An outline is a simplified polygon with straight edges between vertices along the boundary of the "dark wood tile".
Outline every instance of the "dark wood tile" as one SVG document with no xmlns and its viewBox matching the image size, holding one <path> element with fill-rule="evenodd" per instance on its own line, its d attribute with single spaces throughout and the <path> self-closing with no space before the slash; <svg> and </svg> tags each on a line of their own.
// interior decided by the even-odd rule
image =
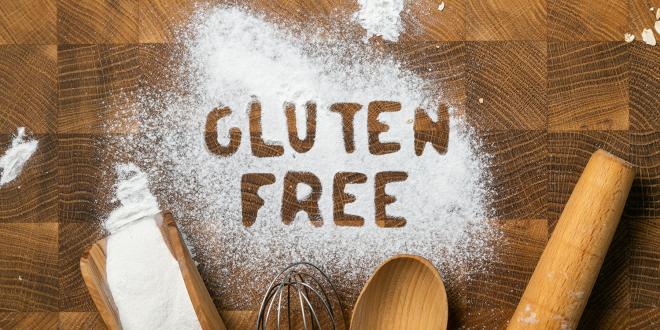
<svg viewBox="0 0 660 330">
<path fill-rule="evenodd" d="M 547 153 L 546 142 L 547 134 L 543 131 L 511 130 L 509 131 L 490 131 L 483 134 L 484 142 L 483 150 L 493 156 L 489 168 L 492 180 L 491 199 L 495 214 L 493 216 L 499 219 L 546 219 L 547 184 L 548 180 L 546 165 Z"/>
<path fill-rule="evenodd" d="M 60 225 L 59 232 L 59 280 L 60 300 L 59 305 L 60 311 L 70 311 L 79 312 L 88 311 L 92 312 L 97 311 L 89 295 L 80 271 L 80 258 L 87 249 L 90 246 L 99 239 L 103 238 L 104 234 L 100 224 L 74 223 L 66 223 Z"/>
<path fill-rule="evenodd" d="M 499 40 L 546 40 L 546 0 L 502 0 L 492 1 L 466 0 L 466 40 L 494 41 Z"/>
<path fill-rule="evenodd" d="M 139 33 L 138 24 L 139 15 L 138 8 L 138 0 L 92 1 L 64 0 L 58 0 L 57 12 L 58 38 L 59 44 L 130 43 L 138 42 Z"/>
<path fill-rule="evenodd" d="M 58 288 L 57 253 L 58 223 L 22 224 L 8 224 L 2 223 L 0 227 L 0 267 L 0 293 L 0 312 L 16 312 L 57 311 L 59 294 Z"/>
<path fill-rule="evenodd" d="M 100 208 L 98 202 L 102 200 L 109 200 L 112 193 L 113 175 L 112 163 L 101 162 L 101 144 L 104 139 L 93 135 L 76 134 L 78 135 L 60 135 L 57 148 L 58 158 L 59 215 L 60 223 L 82 222 L 91 223 L 98 223 L 108 210 Z"/>
<path fill-rule="evenodd" d="M 578 329 L 590 330 L 591 329 L 630 329 L 630 317 L 628 309 L 587 309 L 583 313 L 578 325 Z"/>
<path fill-rule="evenodd" d="M 58 329 L 58 313 L 54 312 L 0 312 L 0 329 L 29 330 L 39 329 L 40 330 L 53 330 Z"/>
<path fill-rule="evenodd" d="M 590 0 L 572 1 L 574 0 L 547 0 L 548 22 L 548 39 L 552 41 L 561 41 L 565 42 L 582 41 L 618 41 L 623 40 L 624 33 L 628 32 L 628 10 L 626 1 L 612 1 Z"/>
<path fill-rule="evenodd" d="M 0 44 L 56 44 L 57 40 L 56 35 L 56 0 L 23 0 L 19 1 L 11 0 L 0 0 Z"/>
<path fill-rule="evenodd" d="M 648 131 L 630 132 L 631 143 L 630 160 L 636 167 L 637 175 L 632 187 L 626 208 L 625 213 L 631 217 L 638 219 L 656 219 L 660 218 L 660 132 Z"/>
<path fill-rule="evenodd" d="M 535 268 L 539 258 L 545 247 L 548 237 L 547 221 L 543 219 L 523 220 L 508 220 L 497 221 L 497 226 L 501 231 L 503 236 L 496 247 L 495 256 L 485 267 L 486 271 L 475 275 L 469 285 L 469 301 L 468 310 L 496 308 L 515 309 Z"/>
<path fill-rule="evenodd" d="M 548 99 L 549 103 L 548 120 L 548 129 L 552 131 L 593 130 L 627 130 L 629 126 L 628 95 L 628 66 L 627 44 L 619 42 L 578 42 L 574 43 L 562 42 L 549 42 L 548 47 Z"/>
<path fill-rule="evenodd" d="M 468 63 L 467 68 L 467 113 L 470 123 L 481 129 L 517 129 L 546 130 L 547 99 L 546 90 L 546 42 L 473 42 L 467 44 Z"/>
<path fill-rule="evenodd" d="M 95 312 L 60 312 L 59 315 L 59 329 L 76 330 L 78 329 L 83 330 L 102 330 L 107 329 L 99 313 Z"/>
<path fill-rule="evenodd" d="M 401 60 L 404 68 L 412 71 L 432 83 L 431 92 L 438 96 L 445 103 L 454 107 L 459 111 L 463 110 L 466 92 L 465 87 L 466 51 L 464 43 L 460 42 L 405 42 L 394 45 L 391 45 L 389 49 L 397 59 Z"/>
<path fill-rule="evenodd" d="M 627 132 L 563 132 L 559 133 L 550 133 L 548 139 L 549 156 L 548 161 L 549 170 L 548 201 L 548 218 L 550 222 L 550 227 L 553 228 L 572 192 L 574 187 L 592 154 L 599 149 L 603 149 L 625 160 L 629 160 L 630 140 Z"/>
<path fill-rule="evenodd" d="M 434 0 L 418 0 L 414 2 L 407 2 L 405 7 L 401 14 L 401 18 L 403 23 L 403 32 L 399 39 L 404 42 L 433 41 L 460 41 L 465 40 L 465 19 L 466 1 L 445 1 L 445 7 L 443 11 L 439 11 L 438 8 L 440 1 Z"/>
<path fill-rule="evenodd" d="M 18 177 L 0 187 L 0 223 L 19 222 L 23 223 L 34 222 L 58 222 L 57 207 L 58 193 L 57 189 L 56 144 L 54 135 L 32 135 L 28 134 L 28 139 L 34 139 L 38 140 L 37 150 L 27 162 Z M 0 134 L 0 156 L 10 147 L 14 135 L 6 134 Z"/>
<path fill-rule="evenodd" d="M 59 133 L 102 133 L 104 121 L 118 119 L 122 110 L 129 106 L 134 97 L 134 93 L 137 89 L 139 74 L 138 45 L 81 45 L 69 46 L 59 46 L 58 55 L 59 81 L 59 101 L 60 109 L 57 123 Z"/>
<path fill-rule="evenodd" d="M 631 246 L 630 261 L 631 265 L 630 272 L 632 308 L 656 308 L 660 307 L 660 243 L 658 240 L 660 233 L 660 218 L 651 220 L 637 219 L 630 223 L 631 229 Z"/>
<path fill-rule="evenodd" d="M 639 42 L 635 42 L 629 45 L 630 67 L 630 80 L 629 84 L 630 102 L 630 126 L 631 130 L 651 130 L 660 131 L 660 93 L 656 92 L 660 89 L 660 66 L 656 65 L 660 62 L 660 47 L 651 47 Z"/>
<path fill-rule="evenodd" d="M 57 105 L 57 55 L 56 46 L 26 45 L 1 45 L 0 50 L 0 98 L 0 133 L 15 133 L 17 127 L 26 127 L 29 131 L 40 134 L 54 133 L 56 129 Z"/>
<path fill-rule="evenodd" d="M 635 308 L 630 310 L 630 329 L 641 330 L 652 330 L 660 328 L 660 308 L 643 308 L 641 309 Z"/>
</svg>

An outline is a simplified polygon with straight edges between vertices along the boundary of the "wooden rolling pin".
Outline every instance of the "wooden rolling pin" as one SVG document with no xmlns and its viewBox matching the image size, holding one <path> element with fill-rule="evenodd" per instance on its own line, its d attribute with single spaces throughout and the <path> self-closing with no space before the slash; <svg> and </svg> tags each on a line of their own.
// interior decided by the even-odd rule
<svg viewBox="0 0 660 330">
<path fill-rule="evenodd" d="M 635 175 L 631 164 L 602 150 L 598 150 L 593 154 L 575 187 L 564 209 L 515 312 L 507 329 L 575 329 L 579 321 L 597 277 L 618 224 Z"/>
</svg>

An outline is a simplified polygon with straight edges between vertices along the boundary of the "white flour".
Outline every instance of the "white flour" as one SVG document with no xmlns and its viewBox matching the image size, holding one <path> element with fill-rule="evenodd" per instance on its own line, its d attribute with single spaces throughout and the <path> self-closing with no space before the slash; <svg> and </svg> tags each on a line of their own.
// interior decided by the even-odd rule
<svg viewBox="0 0 660 330">
<path fill-rule="evenodd" d="M 34 139 L 26 140 L 24 127 L 19 127 L 17 130 L 17 136 L 12 141 L 10 146 L 0 158 L 0 187 L 16 179 L 21 173 L 24 166 L 36 150 L 38 145 L 38 141 Z"/>
<path fill-rule="evenodd" d="M 186 49 L 179 54 L 178 82 L 185 94 L 149 89 L 141 91 L 140 100 L 129 112 L 127 120 L 141 122 L 142 131 L 112 141 L 119 151 L 109 156 L 130 157 L 149 173 L 164 208 L 171 209 L 188 234 L 204 272 L 227 308 L 250 308 L 255 303 L 248 292 L 258 294 L 276 270 L 290 262 L 304 260 L 320 265 L 327 271 L 340 277 L 340 286 L 351 294 L 382 260 L 397 253 L 417 254 L 432 260 L 448 279 L 471 274 L 491 254 L 490 241 L 496 236 L 487 219 L 488 156 L 479 153 L 479 143 L 460 117 L 452 115 L 448 152 L 443 156 L 428 145 L 420 158 L 414 155 L 412 118 L 417 107 L 423 106 L 435 120 L 435 110 L 442 99 L 441 87 L 406 70 L 391 56 L 371 49 L 359 40 L 279 26 L 241 8 L 208 8 L 193 17 L 187 33 L 181 40 Z M 319 204 L 324 222 L 321 227 L 313 227 L 302 211 L 292 225 L 283 225 L 280 215 L 283 176 L 288 171 L 310 171 L 320 179 L 323 191 Z M 383 156 L 370 155 L 367 147 L 366 116 L 368 103 L 377 100 L 401 101 L 402 111 L 380 115 L 391 127 L 380 140 L 400 142 L 401 151 Z M 336 227 L 332 220 L 332 179 L 337 171 L 356 171 L 367 174 L 367 184 L 348 185 L 347 192 L 357 196 L 357 202 L 347 205 L 346 213 L 364 216 L 364 227 Z M 296 105 L 299 131 L 304 127 L 304 103 L 311 100 L 317 103 L 317 131 L 314 147 L 304 155 L 293 151 L 288 142 L 283 105 L 287 101 Z M 386 208 L 389 214 L 407 217 L 407 226 L 400 228 L 379 228 L 374 221 L 374 174 L 381 171 L 407 171 L 407 181 L 388 185 L 386 193 L 397 196 L 397 201 Z M 206 115 L 219 104 L 232 108 L 232 116 L 218 123 L 219 143 L 226 144 L 228 127 L 239 127 L 243 133 L 240 149 L 234 155 L 224 158 L 209 154 L 204 141 Z M 251 172 L 274 173 L 277 183 L 260 188 L 259 194 L 265 201 L 254 225 L 246 229 L 241 222 L 240 177 Z M 261 101 L 264 139 L 284 145 L 284 155 L 276 158 L 256 158 L 250 154 L 246 106 L 255 97 Z M 344 150 L 340 115 L 327 109 L 335 102 L 355 102 L 364 106 L 355 118 L 355 153 L 347 154 Z M 120 121 L 107 124 L 109 130 L 126 124 Z"/>
<path fill-rule="evenodd" d="M 120 179 L 116 188 L 116 196 L 122 205 L 113 211 L 105 223 L 106 228 L 111 234 L 107 240 L 106 272 L 109 287 L 118 310 L 121 323 L 124 329 L 201 329 L 180 271 L 179 264 L 169 251 L 154 217 L 159 211 L 156 199 L 149 191 L 147 176 L 132 164 L 123 164 L 116 167 Z"/>
<path fill-rule="evenodd" d="M 388 41 L 397 41 L 400 33 L 403 31 L 403 27 L 400 14 L 404 7 L 404 0 L 358 0 L 360 7 L 359 11 L 352 16 L 363 28 L 367 30 L 367 39 L 374 35 L 379 36 Z"/>
</svg>

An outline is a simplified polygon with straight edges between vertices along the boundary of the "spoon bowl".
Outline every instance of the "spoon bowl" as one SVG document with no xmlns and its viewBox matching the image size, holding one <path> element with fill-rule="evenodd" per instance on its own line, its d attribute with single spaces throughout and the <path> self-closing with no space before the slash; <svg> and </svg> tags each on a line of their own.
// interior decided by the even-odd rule
<svg viewBox="0 0 660 330">
<path fill-rule="evenodd" d="M 378 268 L 363 288 L 353 310 L 350 330 L 371 329 L 446 329 L 448 320 L 448 308 L 446 292 L 440 275 L 435 267 L 427 260 L 419 256 L 405 255 L 398 255 L 387 260 Z"/>
</svg>

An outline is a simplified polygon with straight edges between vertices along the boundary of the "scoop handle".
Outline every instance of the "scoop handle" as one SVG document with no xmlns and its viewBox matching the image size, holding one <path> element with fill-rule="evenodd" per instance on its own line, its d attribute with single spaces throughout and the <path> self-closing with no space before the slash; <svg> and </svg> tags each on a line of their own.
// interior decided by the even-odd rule
<svg viewBox="0 0 660 330">
<path fill-rule="evenodd" d="M 591 157 L 576 185 L 563 211 L 509 324 L 507 329 L 575 329 L 579 321 L 597 277 L 618 224 L 635 175 L 633 165 L 602 150 L 598 150 Z"/>
</svg>

